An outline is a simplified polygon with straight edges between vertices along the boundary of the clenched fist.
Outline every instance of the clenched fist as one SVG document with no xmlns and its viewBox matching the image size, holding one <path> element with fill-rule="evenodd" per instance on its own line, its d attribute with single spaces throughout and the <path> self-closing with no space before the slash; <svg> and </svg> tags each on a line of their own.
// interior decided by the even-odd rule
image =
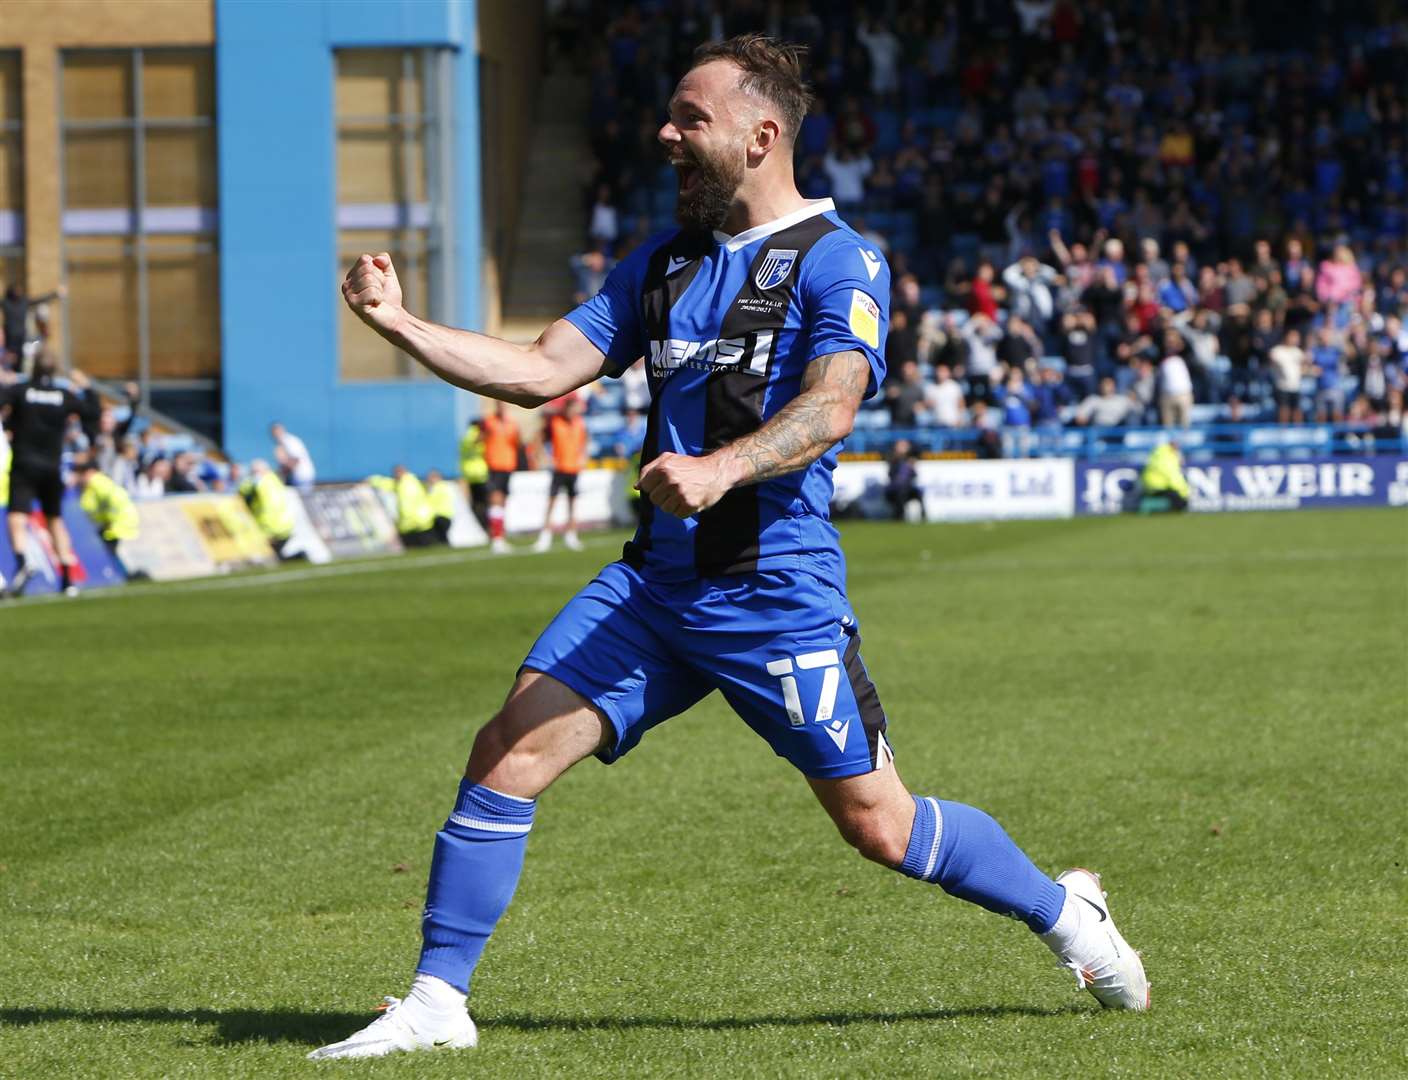
<svg viewBox="0 0 1408 1080">
<path fill-rule="evenodd" d="M 643 468 L 636 486 L 640 492 L 661 509 L 677 517 L 684 518 L 708 509 L 720 500 L 730 489 L 716 459 L 709 457 L 695 457 L 666 452 L 652 460 Z"/>
<path fill-rule="evenodd" d="M 341 286 L 344 299 L 350 309 L 365 323 L 380 332 L 393 332 L 403 317 L 402 290 L 389 254 L 384 252 L 374 255 L 362 254 L 348 272 Z"/>
</svg>

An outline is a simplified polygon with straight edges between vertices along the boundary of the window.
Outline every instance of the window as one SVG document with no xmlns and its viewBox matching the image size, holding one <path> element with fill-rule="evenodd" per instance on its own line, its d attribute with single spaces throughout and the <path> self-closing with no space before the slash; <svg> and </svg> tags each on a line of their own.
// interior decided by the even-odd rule
<svg viewBox="0 0 1408 1080">
<path fill-rule="evenodd" d="M 19 53 L 0 51 L 0 292 L 6 284 L 16 283 L 22 287 L 25 279 L 23 261 L 24 219 L 22 145 L 21 74 Z"/>
<path fill-rule="evenodd" d="M 219 374 L 218 203 L 214 115 L 214 61 L 211 49 L 139 49 L 67 52 L 63 54 L 61 93 L 64 245 L 69 349 L 73 363 L 101 377 L 174 380 L 212 378 Z"/>
<path fill-rule="evenodd" d="M 387 251 L 393 258 L 408 308 L 438 321 L 453 321 L 452 260 L 448 259 L 452 180 L 449 150 L 450 56 L 446 49 L 359 49 L 339 51 L 336 58 L 337 184 L 338 261 L 343 272 L 360 253 Z M 399 378 L 423 374 L 419 366 L 364 327 L 338 299 L 341 377 L 348 380 Z"/>
</svg>

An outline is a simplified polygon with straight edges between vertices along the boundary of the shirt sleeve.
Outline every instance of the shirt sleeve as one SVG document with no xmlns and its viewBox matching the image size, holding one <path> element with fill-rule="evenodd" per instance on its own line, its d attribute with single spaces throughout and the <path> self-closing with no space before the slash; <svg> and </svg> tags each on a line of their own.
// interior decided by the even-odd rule
<svg viewBox="0 0 1408 1080">
<path fill-rule="evenodd" d="M 632 252 L 611 271 L 599 292 L 567 314 L 565 318 L 582 332 L 605 356 L 613 369 L 607 373 L 616 378 L 643 355 L 646 347 L 641 319 L 641 289 L 650 256 L 660 244 L 648 241 Z"/>
<path fill-rule="evenodd" d="M 807 274 L 802 284 L 804 309 L 810 331 L 806 360 L 844 351 L 862 351 L 871 365 L 871 379 L 865 397 L 873 397 L 887 374 L 884 356 L 889 314 L 890 272 L 883 255 L 849 233 L 841 232 L 808 262 Z"/>
</svg>

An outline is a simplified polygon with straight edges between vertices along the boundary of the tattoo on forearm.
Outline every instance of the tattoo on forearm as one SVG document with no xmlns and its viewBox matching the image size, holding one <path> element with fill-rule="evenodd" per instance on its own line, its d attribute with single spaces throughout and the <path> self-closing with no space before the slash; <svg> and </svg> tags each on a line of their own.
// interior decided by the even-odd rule
<svg viewBox="0 0 1408 1080">
<path fill-rule="evenodd" d="M 838 439 L 838 430 L 844 425 L 848 427 L 869 383 L 871 366 L 863 354 L 852 351 L 824 356 L 812 362 L 804 372 L 800 394 L 756 431 L 735 441 L 732 446 L 737 458 L 747 466 L 747 473 L 741 482 L 747 484 L 760 482 L 804 468 L 823 455 Z"/>
</svg>

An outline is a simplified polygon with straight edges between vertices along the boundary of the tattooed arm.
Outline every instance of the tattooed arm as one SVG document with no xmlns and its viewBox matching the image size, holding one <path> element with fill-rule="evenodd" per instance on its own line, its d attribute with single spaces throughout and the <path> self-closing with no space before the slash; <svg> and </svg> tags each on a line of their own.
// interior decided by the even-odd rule
<svg viewBox="0 0 1408 1080">
<path fill-rule="evenodd" d="M 702 457 L 664 453 L 650 462 L 643 470 L 637 487 L 661 509 L 683 518 L 712 506 L 732 488 L 766 480 L 808 467 L 849 432 L 872 375 L 869 362 L 860 351 L 847 351 L 820 357 L 810 363 L 804 373 L 800 393 L 756 431 Z"/>
</svg>

